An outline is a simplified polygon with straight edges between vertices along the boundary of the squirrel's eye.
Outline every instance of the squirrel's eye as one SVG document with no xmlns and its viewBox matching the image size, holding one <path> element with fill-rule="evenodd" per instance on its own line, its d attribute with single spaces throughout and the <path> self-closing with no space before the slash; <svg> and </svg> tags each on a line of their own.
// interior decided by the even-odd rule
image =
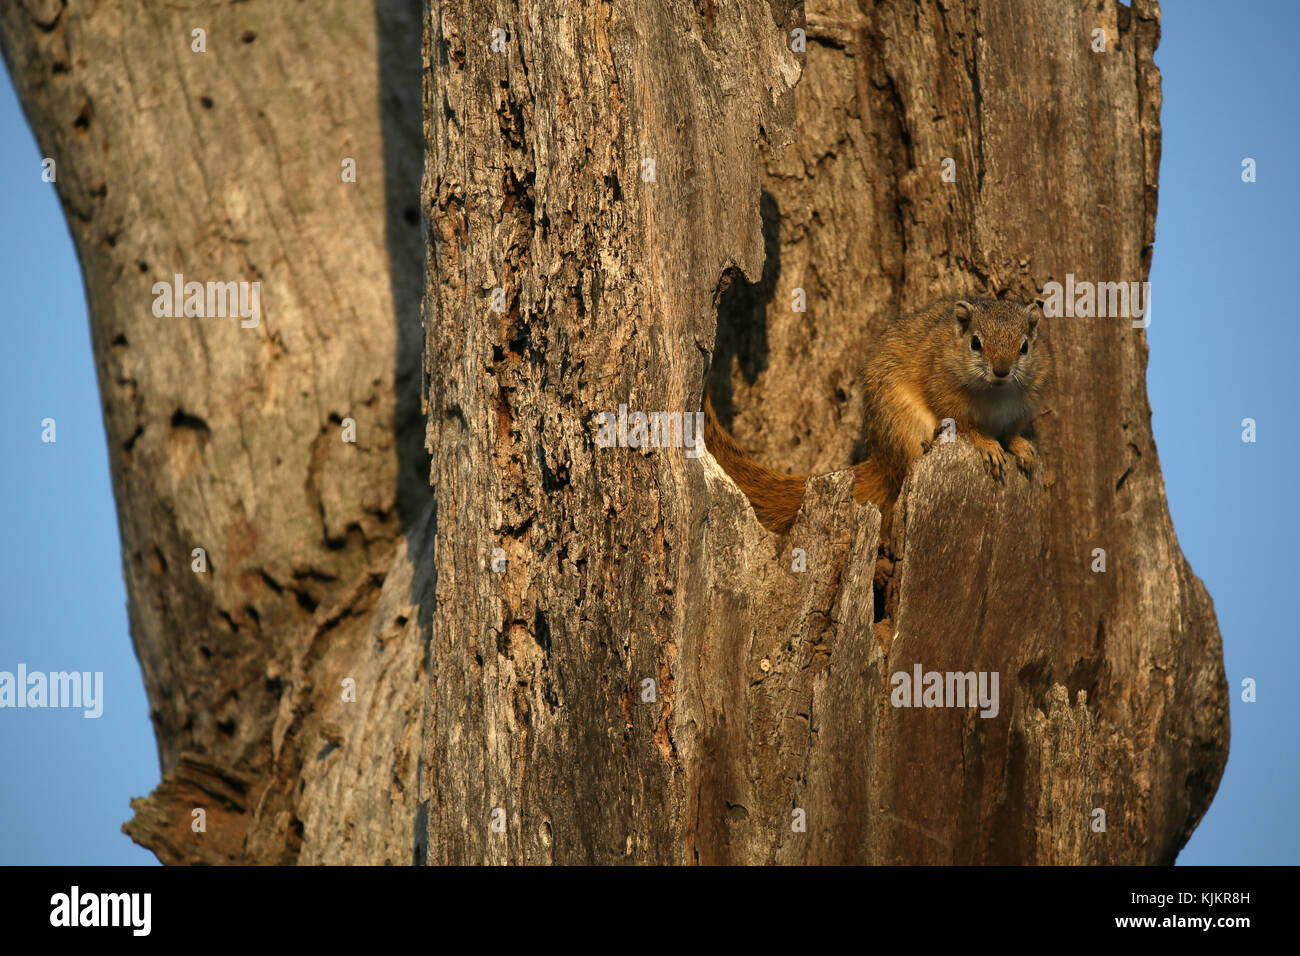
<svg viewBox="0 0 1300 956">
<path fill-rule="evenodd" d="M 1029 344 L 1027 339 L 1022 342 L 1020 350 L 1020 355 L 1027 355 L 1029 350 Z"/>
<path fill-rule="evenodd" d="M 981 343 L 978 336 L 974 335 L 971 339 L 970 346 L 971 350 L 977 352 L 981 350 Z"/>
</svg>

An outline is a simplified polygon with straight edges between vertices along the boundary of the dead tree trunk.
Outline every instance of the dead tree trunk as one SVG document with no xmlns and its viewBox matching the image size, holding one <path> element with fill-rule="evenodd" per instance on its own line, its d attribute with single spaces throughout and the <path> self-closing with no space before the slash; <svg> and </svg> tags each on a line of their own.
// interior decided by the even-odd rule
<svg viewBox="0 0 1300 956">
<path fill-rule="evenodd" d="M 1038 425 L 1046 480 L 987 481 L 967 444 L 939 448 L 914 468 L 902 498 L 896 541 L 877 569 L 877 513 L 852 504 L 847 473 L 813 480 L 802 518 L 785 539 L 763 533 L 742 496 L 710 460 L 674 450 L 600 447 L 596 417 L 617 410 L 696 412 L 714 350 L 719 403 L 760 458 L 794 469 L 847 467 L 853 440 L 851 377 L 885 320 L 934 298 L 979 292 L 1030 296 L 1069 273 L 1106 282 L 1145 279 L 1153 237 L 1159 141 L 1156 5 L 981 3 L 973 13 L 926 1 L 797 4 L 511 4 L 453 0 L 434 3 L 427 50 L 428 211 L 432 235 L 426 353 L 438 512 L 436 601 L 424 761 L 430 859 L 517 862 L 1170 862 L 1209 803 L 1226 757 L 1227 712 L 1221 648 L 1209 598 L 1179 553 L 1164 498 L 1144 390 L 1145 338 L 1126 320 L 1055 320 L 1048 331 L 1058 359 L 1057 388 Z M 890 707 L 891 676 L 923 670 L 999 673 L 1001 712 Z M 1093 28 L 1104 30 L 1108 52 L 1092 52 Z M 810 302 L 806 315 L 790 310 L 798 288 Z M 957 182 L 942 179 L 944 158 L 953 157 Z"/>
<path fill-rule="evenodd" d="M 768 535 L 710 456 L 598 445 L 600 412 L 697 412 L 712 364 L 715 403 L 743 443 L 777 468 L 831 470 L 849 464 L 855 428 L 852 373 L 888 317 L 941 295 L 1032 294 L 1069 273 L 1103 282 L 1145 279 L 1153 238 L 1159 144 L 1156 4 L 984 1 L 971 13 L 931 0 L 779 2 L 546 3 L 433 0 L 424 15 L 427 423 L 419 408 L 418 3 L 327 1 L 305 17 L 273 4 L 238 4 L 202 12 L 28 0 L 0 11 L 0 44 L 65 205 L 85 276 L 122 536 L 133 639 L 144 670 L 165 778 L 126 829 L 167 862 L 1170 862 L 1212 798 L 1227 751 L 1227 693 L 1212 603 L 1181 557 L 1166 508 L 1144 389 L 1145 337 L 1123 320 L 1049 320 L 1058 382 L 1037 427 L 1046 477 L 992 485 L 965 444 L 937 447 L 908 477 L 889 554 L 878 554 L 878 513 L 853 503 L 844 471 L 811 480 L 804 513 L 786 538 Z M 152 315 L 153 284 L 179 273 L 199 281 L 261 281 L 262 322 Z M 891 707 L 890 676 L 926 670 L 998 672 L 1000 713 Z M 191 52 L 194 29 L 206 29 L 207 53 Z M 427 440 L 438 513 L 429 505 Z"/>
<path fill-rule="evenodd" d="M 126 832 L 165 862 L 410 861 L 424 659 L 402 536 L 430 498 L 419 396 L 421 240 L 419 205 L 420 3 L 384 0 L 373 6 L 338 0 L 303 7 L 261 3 L 190 8 L 164 3 L 85 4 L 30 0 L 0 9 L 0 44 L 43 154 L 56 160 L 56 181 L 84 272 L 121 534 L 132 638 L 142 665 L 164 778 L 152 797 L 138 801 Z M 239 317 L 157 317 L 153 286 L 180 273 L 186 282 L 260 282 L 260 322 L 245 329 Z M 342 702 L 342 679 L 355 679 L 357 703 Z M 195 548 L 204 548 L 207 571 L 191 570 Z M 196 808 L 206 815 L 206 832 L 194 832 Z M 355 161 L 355 183 L 343 179 L 347 160 Z M 357 441 L 343 440 L 350 419 Z"/>
</svg>

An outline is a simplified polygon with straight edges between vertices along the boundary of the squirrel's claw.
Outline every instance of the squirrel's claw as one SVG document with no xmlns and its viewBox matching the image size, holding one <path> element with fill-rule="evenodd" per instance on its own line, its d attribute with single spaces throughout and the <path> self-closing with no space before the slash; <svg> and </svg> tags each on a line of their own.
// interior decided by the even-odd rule
<svg viewBox="0 0 1300 956">
<path fill-rule="evenodd" d="M 1005 470 L 1007 455 L 998 441 L 986 435 L 973 435 L 972 442 L 984 461 L 986 469 L 995 480 L 1002 480 Z"/>
<path fill-rule="evenodd" d="M 1020 469 L 1027 475 L 1032 474 L 1036 464 L 1036 452 L 1033 444 L 1021 436 L 1017 436 L 1008 443 L 1008 449 L 1015 458 Z"/>
</svg>

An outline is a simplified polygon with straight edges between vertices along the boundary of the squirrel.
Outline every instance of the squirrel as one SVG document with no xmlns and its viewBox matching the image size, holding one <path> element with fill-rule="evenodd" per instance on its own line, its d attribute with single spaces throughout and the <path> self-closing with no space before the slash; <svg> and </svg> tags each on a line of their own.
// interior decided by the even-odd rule
<svg viewBox="0 0 1300 956">
<path fill-rule="evenodd" d="M 874 503 L 882 512 L 882 535 L 889 532 L 894 504 L 910 463 L 926 451 L 948 418 L 971 440 L 992 477 L 1001 480 L 1010 455 L 1025 474 L 1031 474 L 1037 461 L 1034 446 L 1023 434 L 1039 407 L 1050 373 L 1052 358 L 1037 332 L 1042 313 L 1038 304 L 975 299 L 938 301 L 914 315 L 897 317 L 885 330 L 859 375 L 864 389 L 863 460 L 853 466 L 855 500 Z M 747 495 L 761 525 L 782 535 L 791 527 L 802 504 L 807 476 L 776 473 L 751 458 L 719 423 L 707 393 L 705 403 L 705 445 L 722 468 Z"/>
</svg>

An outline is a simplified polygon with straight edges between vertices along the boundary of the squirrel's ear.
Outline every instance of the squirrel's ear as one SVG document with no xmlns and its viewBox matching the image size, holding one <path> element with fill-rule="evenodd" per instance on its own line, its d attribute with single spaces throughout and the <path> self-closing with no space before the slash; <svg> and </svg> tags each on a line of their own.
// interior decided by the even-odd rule
<svg viewBox="0 0 1300 956">
<path fill-rule="evenodd" d="M 975 310 L 972 304 L 963 300 L 955 302 L 953 309 L 953 316 L 964 333 L 968 329 Z"/>
<path fill-rule="evenodd" d="M 1024 307 L 1024 312 L 1028 320 L 1030 332 L 1034 331 L 1042 315 L 1040 304 L 1036 299 Z"/>
</svg>

